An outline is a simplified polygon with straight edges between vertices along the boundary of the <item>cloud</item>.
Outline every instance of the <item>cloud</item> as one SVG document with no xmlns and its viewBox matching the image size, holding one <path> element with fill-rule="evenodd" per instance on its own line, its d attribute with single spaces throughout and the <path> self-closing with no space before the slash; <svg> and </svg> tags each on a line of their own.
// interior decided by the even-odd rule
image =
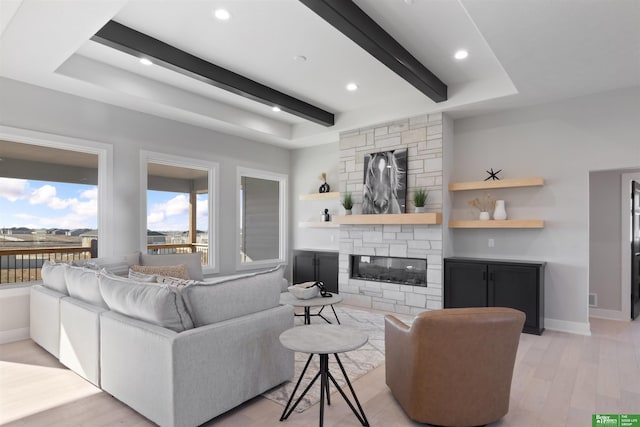
<svg viewBox="0 0 640 427">
<path fill-rule="evenodd" d="M 53 209 L 65 209 L 75 202 L 77 202 L 77 199 L 61 199 L 56 197 L 57 191 L 54 186 L 47 184 L 33 191 L 29 197 L 29 204 L 36 205 L 43 204 Z"/>
<path fill-rule="evenodd" d="M 20 179 L 16 179 L 0 177 L 0 198 L 5 198 L 11 202 L 26 198 L 28 194 L 29 186 L 27 180 Z"/>
<path fill-rule="evenodd" d="M 173 230 L 188 230 L 188 224 L 189 202 L 187 195 L 180 194 L 165 202 L 152 205 L 147 216 L 147 228 L 162 231 Z"/>
</svg>

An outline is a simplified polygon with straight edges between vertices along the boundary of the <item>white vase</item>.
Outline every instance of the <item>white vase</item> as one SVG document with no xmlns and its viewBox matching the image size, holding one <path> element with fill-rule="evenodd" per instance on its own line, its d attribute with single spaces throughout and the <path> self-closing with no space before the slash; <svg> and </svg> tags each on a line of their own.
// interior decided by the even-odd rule
<svg viewBox="0 0 640 427">
<path fill-rule="evenodd" d="M 425 208 L 423 207 L 415 207 L 415 213 L 423 213 L 425 212 Z"/>
<path fill-rule="evenodd" d="M 506 220 L 507 218 L 507 212 L 506 212 L 504 200 L 496 200 L 495 208 L 493 216 L 494 220 Z"/>
<path fill-rule="evenodd" d="M 350 215 L 352 214 L 352 210 L 350 209 L 345 209 L 345 215 Z"/>
<path fill-rule="evenodd" d="M 490 218 L 489 212 L 483 211 L 481 213 L 480 211 L 479 219 L 482 220 L 489 220 Z"/>
</svg>

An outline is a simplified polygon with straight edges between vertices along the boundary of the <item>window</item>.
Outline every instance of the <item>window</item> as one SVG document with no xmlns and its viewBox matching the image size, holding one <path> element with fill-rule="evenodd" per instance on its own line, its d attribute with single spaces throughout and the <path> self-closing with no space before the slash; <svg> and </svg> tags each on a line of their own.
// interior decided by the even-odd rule
<svg viewBox="0 0 640 427">
<path fill-rule="evenodd" d="M 0 126 L 0 239 L 2 243 L 0 250 L 0 283 L 27 281 L 39 278 L 40 268 L 45 259 L 69 260 L 109 254 L 113 244 L 113 235 L 108 230 L 110 190 L 107 178 L 111 170 L 112 146 L 95 142 Z M 46 249 L 54 246 L 63 247 L 63 251 Z"/>
<path fill-rule="evenodd" d="M 286 209 L 287 179 L 286 175 L 245 168 L 238 168 L 238 258 L 237 269 L 246 269 L 281 263 L 286 261 L 286 232 L 287 228 L 286 215 Z"/>
<path fill-rule="evenodd" d="M 217 173 L 217 164 L 158 153 L 143 152 L 141 157 L 143 174 L 141 178 L 146 192 L 146 213 L 142 230 L 146 230 L 141 245 L 148 253 L 156 254 L 197 252 L 201 254 L 203 267 L 207 273 L 217 272 L 215 237 L 216 233 L 215 196 L 215 185 Z"/>
</svg>

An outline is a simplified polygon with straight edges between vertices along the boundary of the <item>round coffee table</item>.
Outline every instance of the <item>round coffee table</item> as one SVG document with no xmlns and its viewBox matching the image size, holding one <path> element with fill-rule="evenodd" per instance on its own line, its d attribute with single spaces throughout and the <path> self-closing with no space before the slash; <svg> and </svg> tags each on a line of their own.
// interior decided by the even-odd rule
<svg viewBox="0 0 640 427">
<path fill-rule="evenodd" d="M 328 406 L 330 405 L 329 380 L 333 383 L 362 425 L 367 427 L 369 424 L 351 383 L 337 354 L 357 349 L 365 344 L 368 340 L 368 335 L 356 329 L 335 325 L 310 325 L 293 328 L 283 332 L 280 336 L 280 341 L 285 348 L 298 352 L 309 353 L 309 357 L 281 416 L 280 421 L 285 421 L 315 382 L 320 376 L 320 405 L 319 426 L 323 427 L 325 397 Z M 339 386 L 329 370 L 329 354 L 334 354 L 336 360 L 349 388 L 357 406 L 358 410 L 354 406 L 343 390 Z M 320 356 L 320 369 L 292 406 L 291 404 L 307 369 L 315 353 Z"/>
<path fill-rule="evenodd" d="M 333 294 L 329 297 L 322 297 L 320 296 L 308 299 L 299 299 L 289 292 L 284 292 L 280 294 L 280 304 L 287 304 L 296 307 L 304 307 L 304 314 L 300 315 L 296 314 L 296 316 L 304 316 L 304 325 L 310 325 L 312 316 L 317 316 L 322 318 L 328 323 L 333 323 L 321 314 L 326 305 L 330 306 L 338 324 L 340 324 L 340 322 L 333 306 L 343 300 L 342 296 L 338 294 Z M 322 307 L 317 313 L 312 314 L 310 311 L 311 307 Z"/>
</svg>

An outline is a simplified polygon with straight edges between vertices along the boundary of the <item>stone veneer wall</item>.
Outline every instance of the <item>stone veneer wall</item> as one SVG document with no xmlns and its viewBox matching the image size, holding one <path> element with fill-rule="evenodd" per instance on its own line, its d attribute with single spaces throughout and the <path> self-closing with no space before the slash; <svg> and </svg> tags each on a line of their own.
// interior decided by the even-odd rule
<svg viewBox="0 0 640 427">
<path fill-rule="evenodd" d="M 345 301 L 350 304 L 399 313 L 415 314 L 424 310 L 442 308 L 442 225 L 340 225 L 339 273 L 339 290 Z M 443 188 L 442 169 L 443 138 L 442 127 L 442 115 L 438 113 L 413 117 L 406 119 L 341 133 L 339 148 L 340 192 L 351 191 L 354 199 L 354 214 L 359 213 L 361 208 L 364 176 L 364 156 L 369 153 L 406 148 L 408 153 L 407 168 L 407 212 L 413 212 L 412 194 L 416 187 L 423 187 L 429 190 L 426 212 L 441 212 Z M 351 279 L 349 271 L 349 258 L 350 254 L 421 258 L 427 258 L 427 287 L 412 286 Z"/>
</svg>

